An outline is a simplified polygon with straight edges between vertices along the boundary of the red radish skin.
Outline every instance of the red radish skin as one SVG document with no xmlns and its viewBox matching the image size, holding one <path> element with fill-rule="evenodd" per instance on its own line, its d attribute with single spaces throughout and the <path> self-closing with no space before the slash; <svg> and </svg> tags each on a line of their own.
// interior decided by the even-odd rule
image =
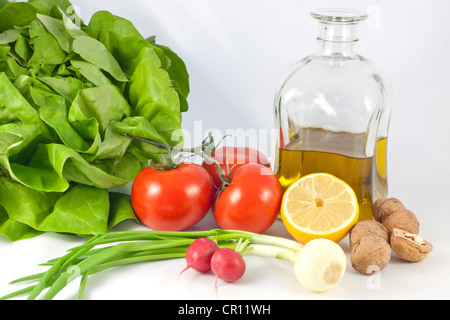
<svg viewBox="0 0 450 320">
<path fill-rule="evenodd" d="M 205 273 L 211 269 L 211 259 L 215 252 L 219 250 L 218 245 L 214 241 L 207 238 L 202 237 L 195 240 L 188 248 L 186 254 L 186 260 L 187 264 L 185 268 L 181 271 L 177 279 L 181 276 L 181 274 L 190 268 L 192 268 L 199 272 Z"/>
<path fill-rule="evenodd" d="M 215 252 L 211 259 L 211 269 L 216 276 L 216 289 L 217 287 L 217 279 L 219 278 L 227 282 L 233 282 L 241 278 L 245 271 L 246 267 L 245 262 L 241 255 L 237 252 L 229 248 L 222 248 Z"/>
</svg>

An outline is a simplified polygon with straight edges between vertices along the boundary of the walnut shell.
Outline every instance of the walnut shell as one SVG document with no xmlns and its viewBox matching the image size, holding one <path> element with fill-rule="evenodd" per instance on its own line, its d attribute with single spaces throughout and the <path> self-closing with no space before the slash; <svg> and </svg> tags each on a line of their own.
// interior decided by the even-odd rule
<svg viewBox="0 0 450 320">
<path fill-rule="evenodd" d="M 356 223 L 352 229 L 349 235 L 350 246 L 353 247 L 354 244 L 359 241 L 362 237 L 370 235 L 374 235 L 379 236 L 386 240 L 389 244 L 390 239 L 386 227 L 382 224 L 374 220 L 363 220 Z"/>
<path fill-rule="evenodd" d="M 428 242 L 420 237 L 416 234 L 410 233 L 400 229 L 394 227 L 391 237 L 391 246 L 396 255 L 405 260 L 412 262 L 417 262 L 423 260 L 432 250 L 432 245 Z"/>
<path fill-rule="evenodd" d="M 404 210 L 394 212 L 396 214 L 391 214 L 385 218 L 383 218 L 382 224 L 386 227 L 389 233 L 390 237 L 394 228 L 398 228 L 406 231 L 410 233 L 417 234 L 419 233 L 419 223 L 415 215 L 409 210 L 403 209 Z"/>
<path fill-rule="evenodd" d="M 375 220 L 382 223 L 384 219 L 385 218 L 386 218 L 393 213 L 406 209 L 404 205 L 403 205 L 401 201 L 395 198 L 388 198 L 386 199 L 380 199 L 376 200 L 372 207 L 372 213 L 374 217 Z"/>
<path fill-rule="evenodd" d="M 366 275 L 370 275 L 378 272 L 385 268 L 389 262 L 391 257 L 391 248 L 384 238 L 374 235 L 370 235 L 361 238 L 358 242 L 355 243 L 351 250 L 350 262 L 353 268 L 359 272 Z"/>
</svg>

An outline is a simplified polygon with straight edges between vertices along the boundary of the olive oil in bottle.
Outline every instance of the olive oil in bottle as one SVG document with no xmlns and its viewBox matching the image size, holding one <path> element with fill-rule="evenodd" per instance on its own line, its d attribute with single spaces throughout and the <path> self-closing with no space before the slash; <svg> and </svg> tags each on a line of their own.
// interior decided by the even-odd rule
<svg viewBox="0 0 450 320">
<path fill-rule="evenodd" d="M 278 151 L 275 170 L 282 186 L 285 189 L 299 178 L 308 174 L 324 172 L 334 175 L 349 184 L 355 192 L 359 202 L 360 210 L 360 220 L 372 219 L 373 187 L 374 178 L 379 177 L 377 181 L 382 189 L 383 182 L 383 172 L 386 168 L 382 160 L 382 151 L 386 144 L 385 139 L 377 141 L 376 150 L 379 157 L 378 164 L 374 166 L 374 157 L 368 157 L 363 154 L 365 140 L 365 134 L 360 134 L 344 132 L 334 132 L 316 128 L 302 128 L 295 139 L 282 148 L 278 148 Z"/>
<path fill-rule="evenodd" d="M 317 50 L 301 59 L 286 70 L 279 83 L 274 100 L 275 130 L 277 137 L 275 170 L 284 189 L 301 177 L 313 173 L 330 173 L 348 183 L 356 193 L 360 207 L 360 220 L 372 219 L 371 206 L 377 198 L 386 198 L 388 194 L 386 164 L 387 139 L 391 113 L 390 90 L 390 81 L 374 62 L 358 54 L 358 24 L 368 18 L 367 13 L 356 10 L 337 9 L 321 9 L 313 11 L 311 15 L 318 23 Z"/>
<path fill-rule="evenodd" d="M 373 183 L 374 187 L 374 200 L 382 198 L 388 198 L 387 168 L 387 138 L 383 138 L 377 140 L 375 148 L 373 177 L 374 179 Z"/>
</svg>

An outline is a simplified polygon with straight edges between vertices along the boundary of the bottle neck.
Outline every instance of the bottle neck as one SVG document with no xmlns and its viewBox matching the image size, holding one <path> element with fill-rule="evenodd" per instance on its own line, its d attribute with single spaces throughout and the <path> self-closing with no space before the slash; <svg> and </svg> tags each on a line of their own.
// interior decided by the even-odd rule
<svg viewBox="0 0 450 320">
<path fill-rule="evenodd" d="M 321 58 L 336 60 L 346 60 L 354 58 L 356 54 L 355 48 L 358 41 L 357 32 L 357 23 L 339 23 L 321 22 L 319 25 L 319 31 L 317 39 L 318 43 L 318 49 L 315 55 Z"/>
</svg>

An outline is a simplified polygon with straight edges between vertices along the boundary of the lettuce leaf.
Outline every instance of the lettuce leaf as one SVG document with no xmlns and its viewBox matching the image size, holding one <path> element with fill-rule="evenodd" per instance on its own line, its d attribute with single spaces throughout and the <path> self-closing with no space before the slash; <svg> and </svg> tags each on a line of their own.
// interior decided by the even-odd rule
<svg viewBox="0 0 450 320">
<path fill-rule="evenodd" d="M 130 134 L 172 145 L 183 144 L 181 132 L 182 112 L 188 111 L 189 76 L 183 61 L 170 48 L 155 43 L 155 37 L 143 38 L 130 21 L 104 11 L 96 12 L 87 26 L 75 15 L 68 0 L 30 0 L 26 2 L 0 1 L 0 233 L 12 241 L 30 238 L 49 231 L 86 236 L 105 233 L 123 220 L 132 219 L 138 222 L 131 205 L 129 195 L 109 190 L 130 183 L 141 170 L 148 165 L 149 160 L 158 161 L 165 151 L 125 136 Z"/>
<path fill-rule="evenodd" d="M 188 111 L 188 104 L 186 100 L 190 92 L 189 81 L 189 77 L 185 64 L 181 58 L 168 47 L 157 44 L 155 35 L 145 39 L 139 35 L 139 33 L 130 21 L 114 15 L 106 11 L 99 11 L 94 14 L 91 19 L 88 26 L 83 29 L 86 33 L 102 42 L 114 56 L 122 67 L 125 73 L 130 77 L 134 74 L 137 67 L 144 57 L 142 50 L 148 48 L 159 58 L 158 67 L 164 69 L 169 76 L 172 88 L 173 87 L 178 95 L 181 112 Z"/>
</svg>

